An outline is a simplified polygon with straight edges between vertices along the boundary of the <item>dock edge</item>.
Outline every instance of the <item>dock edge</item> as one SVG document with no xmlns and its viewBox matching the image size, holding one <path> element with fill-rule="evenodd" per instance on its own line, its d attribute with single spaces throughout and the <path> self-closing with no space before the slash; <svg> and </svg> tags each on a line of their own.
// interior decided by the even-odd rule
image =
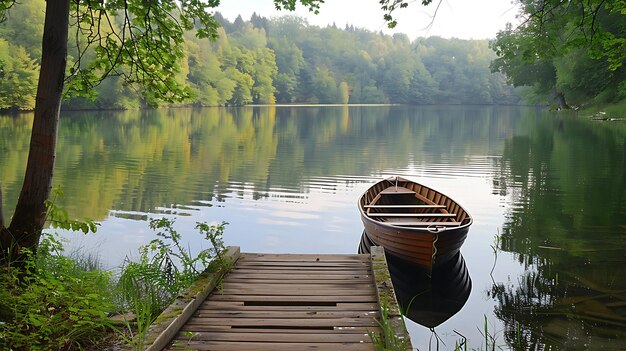
<svg viewBox="0 0 626 351">
<path fill-rule="evenodd" d="M 407 350 L 412 350 L 411 340 L 405 325 L 393 286 L 390 273 L 388 269 L 384 248 L 380 246 L 371 246 L 371 257 L 372 267 L 380 311 L 382 316 L 384 305 L 386 305 L 388 310 L 387 313 L 388 319 L 395 332 L 395 335 L 400 339 L 406 339 L 407 343 Z"/>
</svg>

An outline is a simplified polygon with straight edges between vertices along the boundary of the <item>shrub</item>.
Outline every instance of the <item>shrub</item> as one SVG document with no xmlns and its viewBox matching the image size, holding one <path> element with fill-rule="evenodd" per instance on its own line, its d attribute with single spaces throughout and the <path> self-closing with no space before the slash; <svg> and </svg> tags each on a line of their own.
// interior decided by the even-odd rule
<svg viewBox="0 0 626 351">
<path fill-rule="evenodd" d="M 62 244 L 53 236 L 45 235 L 36 254 L 26 250 L 24 261 L 18 265 L 10 264 L 0 269 L 0 308 L 4 322 L 0 327 L 0 350 L 67 350 L 95 344 L 107 331 L 110 325 L 107 315 L 113 308 L 108 294 L 111 274 L 97 270 L 86 270 L 75 261 L 63 256 Z"/>
<path fill-rule="evenodd" d="M 150 220 L 150 228 L 156 231 L 157 239 L 152 240 L 149 244 L 139 248 L 140 255 L 139 260 L 135 262 L 127 260 L 123 268 L 118 283 L 121 293 L 121 305 L 133 310 L 139 300 L 147 302 L 146 306 L 150 306 L 152 318 L 156 318 L 160 312 L 166 308 L 180 292 L 191 284 L 203 270 L 211 264 L 221 264 L 221 254 L 224 249 L 222 237 L 226 222 L 216 225 L 209 225 L 205 223 L 197 223 L 196 229 L 200 231 L 211 244 L 210 248 L 203 250 L 194 256 L 189 250 L 185 250 L 181 244 L 181 236 L 173 227 L 175 221 L 165 218 Z"/>
</svg>

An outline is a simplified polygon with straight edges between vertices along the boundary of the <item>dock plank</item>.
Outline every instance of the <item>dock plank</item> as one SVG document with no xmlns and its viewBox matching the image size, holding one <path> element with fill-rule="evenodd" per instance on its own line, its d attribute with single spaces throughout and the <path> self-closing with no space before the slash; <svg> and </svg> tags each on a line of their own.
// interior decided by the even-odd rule
<svg viewBox="0 0 626 351">
<path fill-rule="evenodd" d="M 295 279 L 305 279 L 309 276 L 326 275 L 337 275 L 345 277 L 356 276 L 367 276 L 368 272 L 361 269 L 344 269 L 344 270 L 319 267 L 320 268 L 303 268 L 281 267 L 283 268 L 276 267 L 272 268 L 256 267 L 251 267 L 248 269 L 235 268 L 232 272 L 233 275 L 242 274 L 267 274 L 282 275 L 284 281 Z"/>
<path fill-rule="evenodd" d="M 288 327 L 291 329 L 319 328 L 329 329 L 337 327 L 362 326 L 363 327 L 375 327 L 378 325 L 375 318 L 332 318 L 324 319 L 302 318 L 231 318 L 224 316 L 215 318 L 195 316 L 187 322 L 187 325 L 193 325 L 197 324 L 204 325 L 229 325 L 232 327 L 263 327 L 267 328 L 278 327 Z"/>
<path fill-rule="evenodd" d="M 245 253 L 245 257 L 242 257 L 243 260 L 253 260 L 258 259 L 280 261 L 294 261 L 298 262 L 311 261 L 358 261 L 369 262 L 369 255 L 365 254 L 352 255 L 338 254 L 272 254 L 250 253 Z"/>
<path fill-rule="evenodd" d="M 255 342 L 241 342 L 218 341 L 196 342 L 191 342 L 188 343 L 180 342 L 181 347 L 169 347 L 168 350 L 192 350 L 203 351 L 207 350 L 216 351 L 246 351 L 250 350 L 259 351 L 283 351 L 306 350 L 326 350 L 330 351 L 339 350 L 353 351 L 370 350 L 374 350 L 372 343 L 351 343 L 347 342 L 341 343 L 299 343 L 291 342 L 279 343 L 269 342 L 265 343 Z"/>
<path fill-rule="evenodd" d="M 369 295 L 339 295 L 307 296 L 271 296 L 249 295 L 237 295 L 233 296 L 220 294 L 216 294 L 210 297 L 215 301 L 235 301 L 258 302 L 300 302 L 304 303 L 323 302 L 377 302 L 377 297 Z"/>
<path fill-rule="evenodd" d="M 316 306 L 312 305 L 308 306 L 271 305 L 267 306 L 261 305 L 245 305 L 245 302 L 241 301 L 205 301 L 200 307 L 201 310 L 206 310 L 227 308 L 232 311 L 378 311 L 376 303 L 358 303 L 360 302 L 337 303 L 327 306 Z"/>
<path fill-rule="evenodd" d="M 309 289 L 313 288 L 318 289 L 364 289 L 373 288 L 374 284 L 371 282 L 347 283 L 337 282 L 302 281 L 297 283 L 292 281 L 286 281 L 270 283 L 259 281 L 257 282 L 251 282 L 247 284 L 242 282 L 233 282 L 223 283 L 222 287 L 224 290 L 231 289 L 258 289 L 256 288 L 265 289 L 285 289 L 289 288 L 296 289 Z"/>
<path fill-rule="evenodd" d="M 378 317 L 380 313 L 378 312 L 362 311 L 273 311 L 245 311 L 219 310 L 199 310 L 195 315 L 195 317 L 202 318 L 214 318 L 218 317 L 237 318 L 312 318 L 318 319 L 333 318 L 361 318 Z"/>
<path fill-rule="evenodd" d="M 199 332 L 188 337 L 194 342 L 203 341 L 231 341 L 240 342 L 244 340 L 247 342 L 293 342 L 295 340 L 302 343 L 344 343 L 348 342 L 365 343 L 371 343 L 371 339 L 366 332 L 345 334 L 339 334 L 328 331 L 325 333 L 286 333 L 282 334 L 272 333 L 260 333 L 247 331 L 238 333 L 218 332 Z M 186 335 L 181 333 L 177 336 L 183 341 Z"/>
<path fill-rule="evenodd" d="M 311 273 L 304 277 L 290 277 L 290 281 L 309 280 L 330 280 L 353 281 L 359 280 L 368 281 L 372 281 L 372 275 L 367 273 L 363 274 L 342 274 L 316 273 Z M 270 273 L 235 272 L 230 272 L 228 281 L 232 281 L 243 280 L 248 281 L 249 279 L 276 280 L 285 281 L 285 274 L 272 272 Z"/>
</svg>

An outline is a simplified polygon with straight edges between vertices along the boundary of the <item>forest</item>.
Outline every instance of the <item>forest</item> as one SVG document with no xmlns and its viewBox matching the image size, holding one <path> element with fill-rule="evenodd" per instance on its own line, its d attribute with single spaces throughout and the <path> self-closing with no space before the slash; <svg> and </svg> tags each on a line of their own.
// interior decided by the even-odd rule
<svg viewBox="0 0 626 351">
<path fill-rule="evenodd" d="M 215 17 L 221 25 L 215 42 L 185 34 L 184 55 L 177 70 L 176 81 L 186 84 L 186 105 L 211 106 L 288 103 L 342 103 L 455 104 L 517 104 L 520 99 L 514 88 L 508 84 L 503 74 L 490 72 L 489 64 L 496 56 L 489 46 L 489 40 L 465 40 L 434 37 L 411 40 L 404 34 L 387 35 L 351 26 L 340 28 L 334 25 L 322 28 L 308 24 L 304 19 L 294 16 L 286 16 L 268 19 L 254 14 L 248 21 L 238 17 L 232 23 L 216 12 Z M 32 0 L 10 10 L 0 28 L 0 109 L 31 110 L 34 105 L 41 50 L 40 42 L 43 30 L 44 0 Z M 63 105 L 64 109 L 131 109 L 165 104 L 139 85 L 127 84 L 122 78 L 113 76 L 106 79 L 86 96 L 75 96 L 70 83 Z M 75 48 L 81 46 L 81 39 L 76 39 L 70 29 L 68 67 L 68 78 L 72 75 L 71 68 L 78 60 L 81 67 L 87 65 L 91 52 L 79 57 Z"/>
</svg>

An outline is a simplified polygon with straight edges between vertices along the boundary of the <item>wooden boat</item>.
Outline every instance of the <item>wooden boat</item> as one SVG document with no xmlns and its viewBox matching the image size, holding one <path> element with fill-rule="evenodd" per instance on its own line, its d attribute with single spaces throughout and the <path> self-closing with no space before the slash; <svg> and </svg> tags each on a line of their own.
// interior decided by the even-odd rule
<svg viewBox="0 0 626 351">
<path fill-rule="evenodd" d="M 471 278 L 463 257 L 460 252 L 450 260 L 437 266 L 431 271 L 420 266 L 408 264 L 403 260 L 391 255 L 386 255 L 389 271 L 396 295 L 404 315 L 412 321 L 428 328 L 433 328 L 443 323 L 460 311 L 467 301 L 471 292 L 472 284 Z M 363 232 L 359 249 L 359 253 L 369 253 L 373 244 Z"/>
<path fill-rule="evenodd" d="M 459 251 L 467 235 L 469 228 L 473 221 L 470 215 L 456 202 L 447 196 L 421 184 L 399 177 L 392 177 L 374 184 L 359 199 L 358 205 L 367 236 L 376 245 L 384 247 L 387 253 L 406 260 L 431 270 L 436 266 L 453 258 Z"/>
</svg>

